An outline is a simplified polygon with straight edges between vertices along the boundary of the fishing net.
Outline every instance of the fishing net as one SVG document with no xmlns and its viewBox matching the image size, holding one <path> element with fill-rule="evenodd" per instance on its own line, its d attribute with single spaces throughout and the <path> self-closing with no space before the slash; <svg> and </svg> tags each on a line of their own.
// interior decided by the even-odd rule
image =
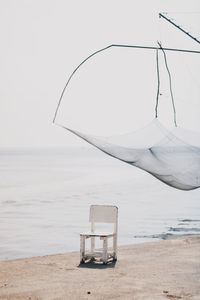
<svg viewBox="0 0 200 300">
<path fill-rule="evenodd" d="M 157 91 L 155 111 L 155 119 L 146 126 L 136 131 L 124 134 L 104 137 L 84 133 L 78 130 L 76 130 L 62 124 L 58 124 L 61 126 L 107 154 L 121 161 L 146 171 L 161 181 L 170 186 L 182 190 L 192 190 L 200 187 L 200 134 L 185 130 L 177 126 L 175 104 L 172 89 L 172 80 L 167 61 L 165 52 L 160 45 L 160 49 L 162 50 L 166 69 L 168 76 L 171 100 L 174 116 L 174 128 L 171 130 L 168 129 L 158 121 L 158 103 L 160 92 L 160 74 L 158 60 L 158 50 L 156 50 L 156 59 L 157 63 L 156 67 L 157 71 Z M 60 103 L 67 86 L 74 73 L 73 73 L 63 91 L 54 119 L 55 121 Z M 76 72 L 81 65 L 74 71 Z"/>
<path fill-rule="evenodd" d="M 107 154 L 124 162 L 144 170 L 151 174 L 158 179 L 172 187 L 183 190 L 191 190 L 200 187 L 200 148 L 187 143 L 179 138 L 178 135 L 184 136 L 183 130 L 179 131 L 175 129 L 170 132 L 156 119 L 155 119 L 146 127 L 136 132 L 118 136 L 108 137 L 99 137 L 87 135 L 77 131 L 64 127 L 65 128 L 78 136 Z"/>
</svg>

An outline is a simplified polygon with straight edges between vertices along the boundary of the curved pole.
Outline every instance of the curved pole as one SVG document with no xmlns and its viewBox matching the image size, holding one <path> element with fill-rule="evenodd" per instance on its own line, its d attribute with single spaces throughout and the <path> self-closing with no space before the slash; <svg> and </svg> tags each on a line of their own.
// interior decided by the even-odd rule
<svg viewBox="0 0 200 300">
<path fill-rule="evenodd" d="M 88 60 L 99 53 L 104 51 L 108 49 L 113 47 L 130 48 L 144 49 L 153 50 L 161 50 L 181 52 L 194 53 L 200 54 L 200 51 L 191 50 L 183 49 L 165 48 L 156 47 L 146 46 L 131 45 L 115 44 L 111 44 L 94 52 L 83 60 L 74 70 L 68 79 L 65 85 L 58 102 L 56 110 L 54 115 L 53 122 L 54 124 L 58 113 L 58 112 L 62 99 L 66 89 L 75 73 L 76 73 L 81 66 Z"/>
<path fill-rule="evenodd" d="M 100 52 L 101 52 L 108 49 L 112 47 L 114 45 L 110 45 L 108 46 L 103 48 L 96 51 L 83 60 L 74 70 L 68 79 L 61 94 L 57 107 L 55 113 L 53 121 L 54 124 L 58 111 L 59 107 L 65 91 L 69 83 L 74 75 L 81 66 L 88 60 L 92 57 Z"/>
</svg>

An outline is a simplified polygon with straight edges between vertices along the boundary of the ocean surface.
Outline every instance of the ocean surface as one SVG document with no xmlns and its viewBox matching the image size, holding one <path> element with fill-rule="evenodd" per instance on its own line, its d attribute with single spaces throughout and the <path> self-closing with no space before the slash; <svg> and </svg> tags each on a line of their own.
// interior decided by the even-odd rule
<svg viewBox="0 0 200 300">
<path fill-rule="evenodd" d="M 72 251 L 79 251 L 79 233 L 89 229 L 89 205 L 94 204 L 102 204 L 117 205 L 119 210 L 119 224 L 118 241 L 119 245 L 170 238 L 176 235 L 200 233 L 200 189 L 192 191 L 180 191 L 166 185 L 145 172 L 108 156 L 93 147 L 82 147 L 84 148 L 38 149 L 0 149 L 0 260 L 6 260 Z"/>
</svg>

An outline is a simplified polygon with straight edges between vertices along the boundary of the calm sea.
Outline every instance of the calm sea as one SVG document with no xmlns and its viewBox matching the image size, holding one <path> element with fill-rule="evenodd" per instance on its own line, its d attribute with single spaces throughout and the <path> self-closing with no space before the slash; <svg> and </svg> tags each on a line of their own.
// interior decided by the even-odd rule
<svg viewBox="0 0 200 300">
<path fill-rule="evenodd" d="M 88 229 L 89 205 L 94 204 L 106 204 L 117 205 L 119 209 L 119 244 L 127 244 L 170 237 L 179 234 L 200 233 L 200 190 L 189 191 L 180 191 L 167 186 L 143 171 L 114 159 L 91 147 L 87 148 L 45 149 L 0 149 L 0 260 L 11 259 L 79 250 L 79 233 Z"/>
</svg>

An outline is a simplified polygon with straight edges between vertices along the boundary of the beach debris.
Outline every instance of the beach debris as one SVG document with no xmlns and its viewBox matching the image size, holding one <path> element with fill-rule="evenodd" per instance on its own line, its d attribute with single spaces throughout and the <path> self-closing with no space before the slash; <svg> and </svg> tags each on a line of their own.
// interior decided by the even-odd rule
<svg viewBox="0 0 200 300">
<path fill-rule="evenodd" d="M 179 296 L 171 294 L 167 294 L 167 296 L 166 294 L 167 298 L 172 299 L 182 299 L 182 296 Z"/>
</svg>

